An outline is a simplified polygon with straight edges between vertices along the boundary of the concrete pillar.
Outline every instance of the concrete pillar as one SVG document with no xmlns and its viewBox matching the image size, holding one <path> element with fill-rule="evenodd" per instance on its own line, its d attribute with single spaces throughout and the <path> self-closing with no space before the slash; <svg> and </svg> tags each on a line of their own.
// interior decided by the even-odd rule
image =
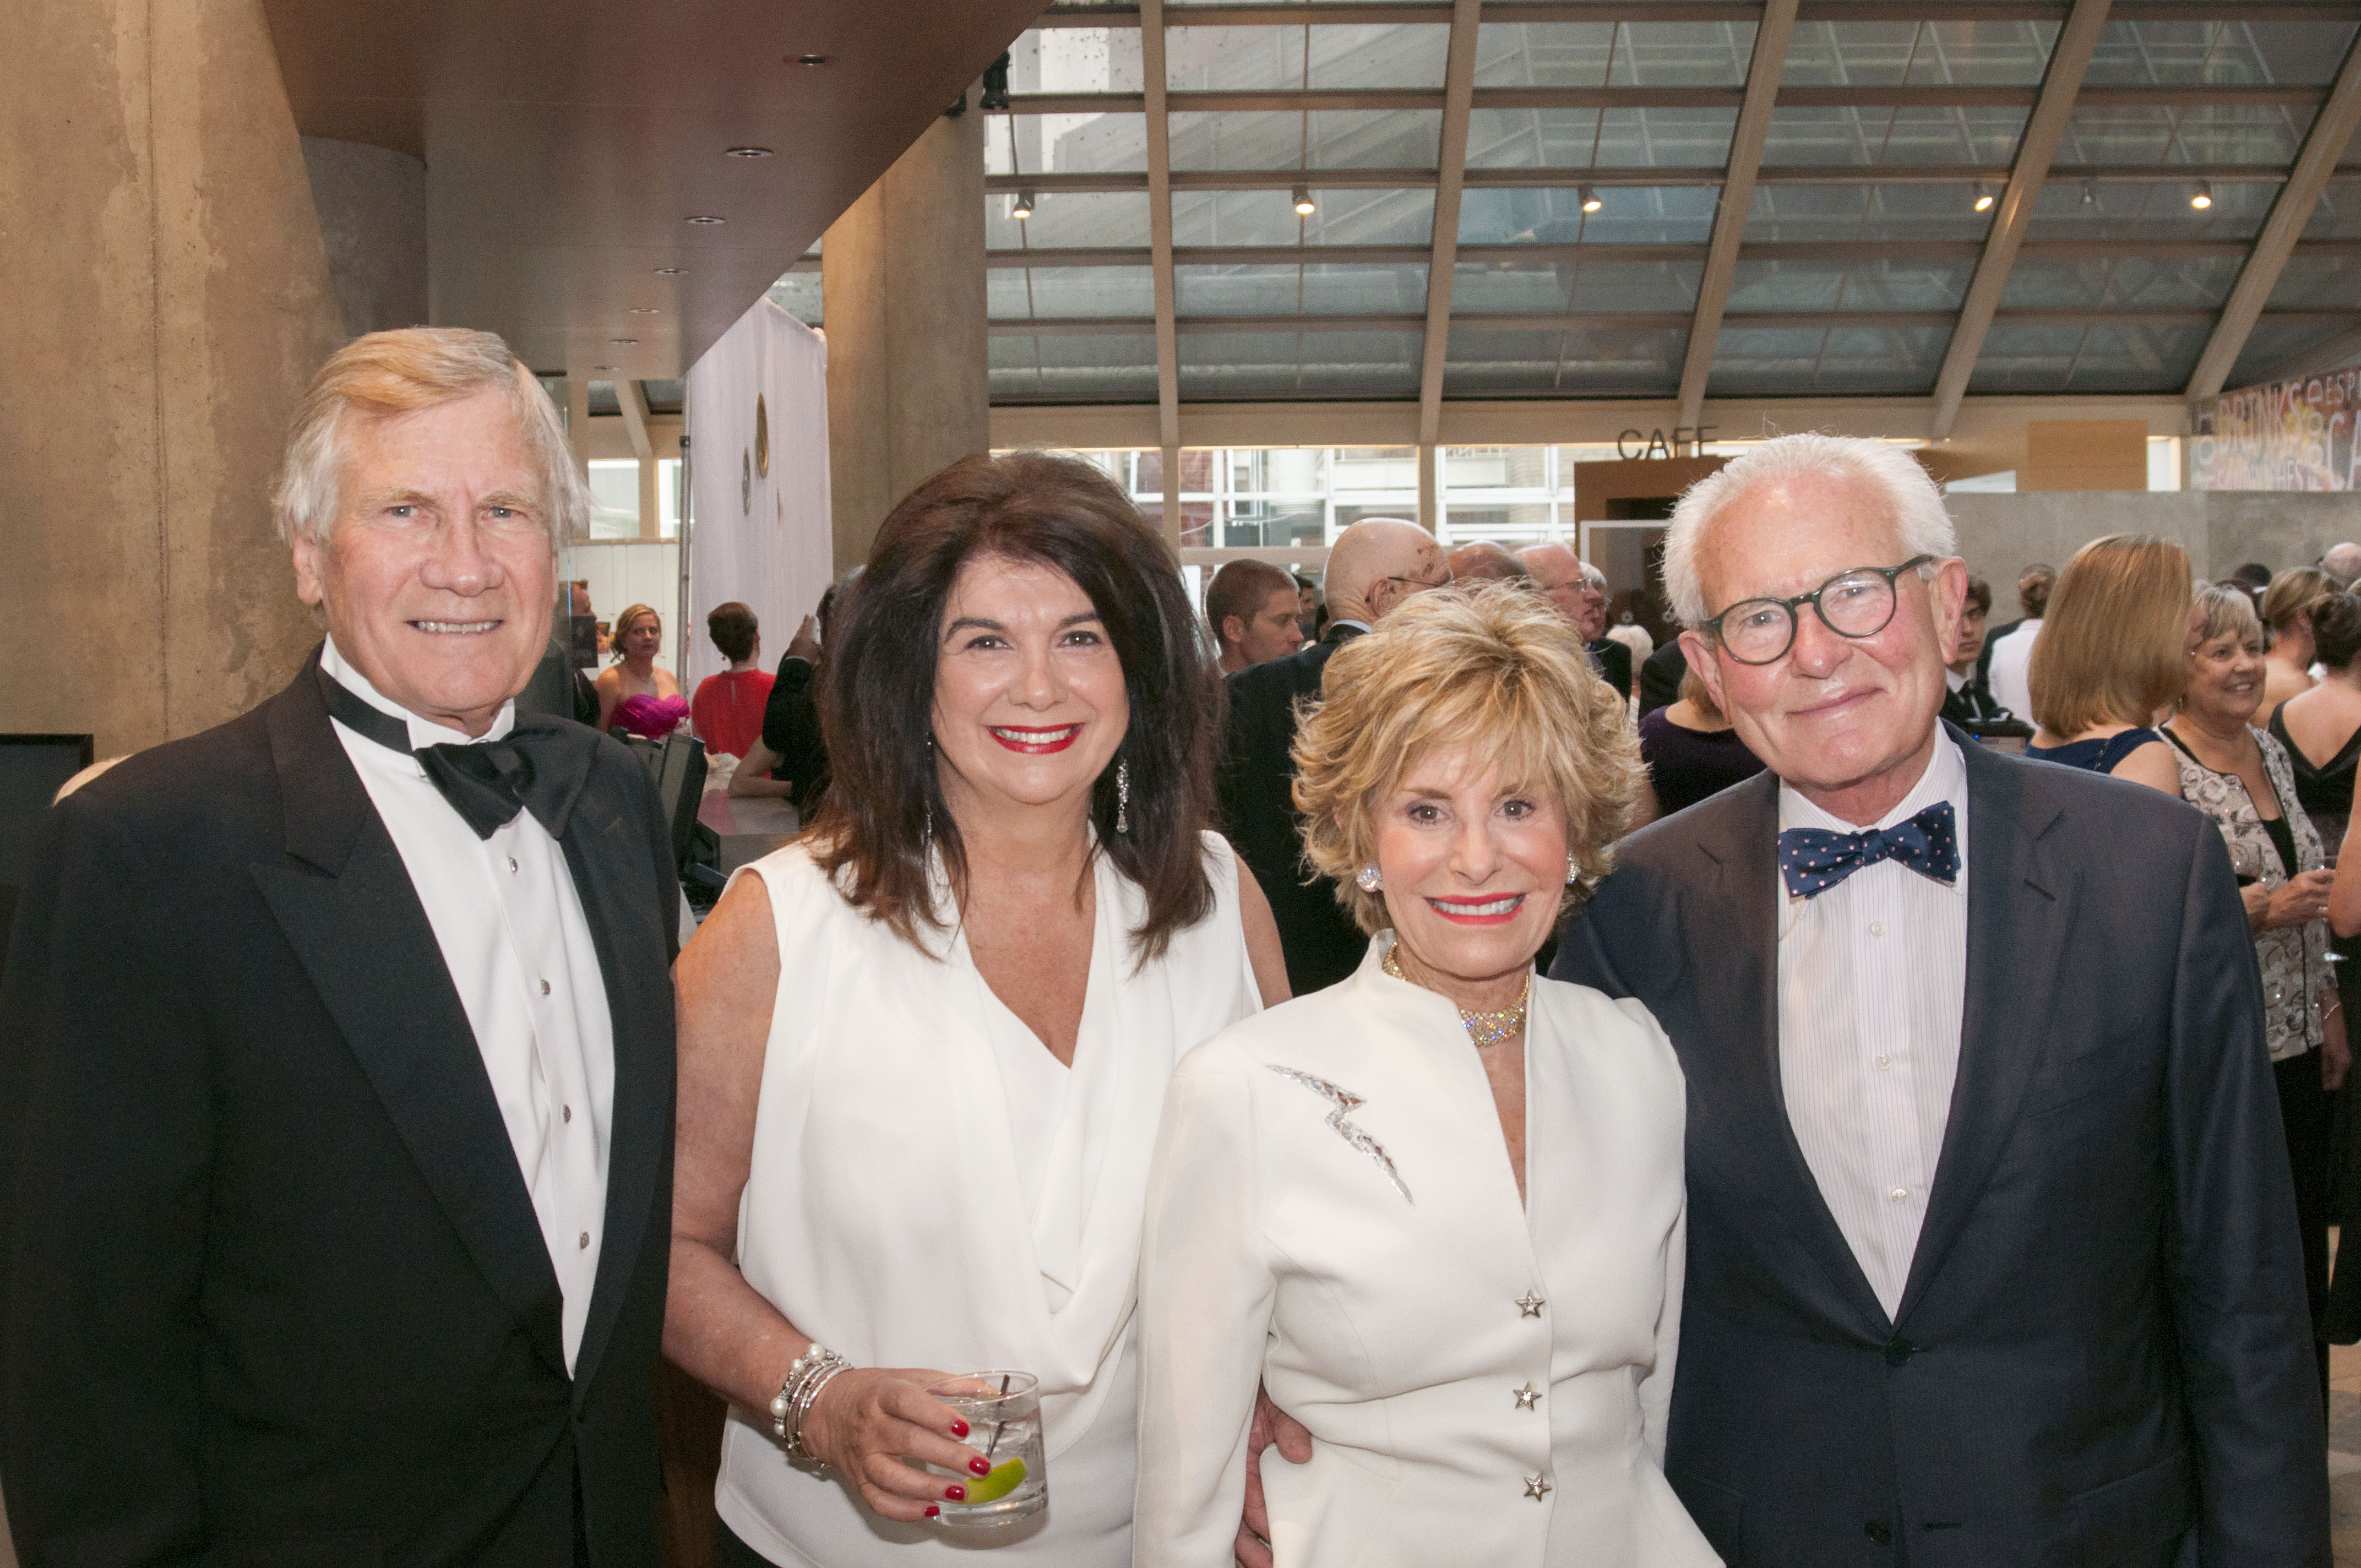
<svg viewBox="0 0 2361 1568">
<path fill-rule="evenodd" d="M 834 557 L 839 571 L 865 560 L 877 528 L 892 507 L 924 479 L 960 456 L 989 449 L 983 140 L 985 115 L 972 112 L 938 120 L 827 232 L 822 250 Z"/>
<path fill-rule="evenodd" d="M 300 145 L 346 337 L 430 323 L 425 165 L 422 159 L 388 148 L 329 138 L 303 137 Z"/>
<path fill-rule="evenodd" d="M 307 378 L 344 337 L 302 159 L 260 0 L 17 0 L 0 57 L 0 269 L 15 304 L 0 348 L 0 619 L 17 630 L 16 671 L 0 685 L 0 730 L 94 732 L 100 755 L 137 750 L 207 728 L 248 708 L 287 682 L 319 633 L 294 597 L 289 556 L 270 528 L 268 499 L 290 411 Z"/>
</svg>

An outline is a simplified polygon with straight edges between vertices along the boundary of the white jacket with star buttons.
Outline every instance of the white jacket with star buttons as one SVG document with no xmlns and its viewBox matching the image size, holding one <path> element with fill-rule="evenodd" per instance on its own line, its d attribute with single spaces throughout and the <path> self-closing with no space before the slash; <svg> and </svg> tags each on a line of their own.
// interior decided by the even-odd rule
<svg viewBox="0 0 2361 1568">
<path fill-rule="evenodd" d="M 1169 1087 L 1149 1184 L 1138 1308 L 1141 1390 L 1135 1564 L 1227 1568 L 1244 1494 L 1246 1433 L 1257 1382 L 1313 1435 L 1315 1457 L 1298 1466 L 1269 1452 L 1262 1463 L 1278 1568 L 1482 1563 L 1490 1568 L 1702 1568 L 1719 1562 L 1660 1471 L 1685 1268 L 1684 1080 L 1670 1045 L 1642 1004 L 1536 977 L 1526 1036 L 1528 1201 L 1521 1210 L 1483 1064 L 1447 1000 L 1382 973 L 1385 934 L 1345 982 L 1243 1021 L 1188 1054 Z"/>
</svg>

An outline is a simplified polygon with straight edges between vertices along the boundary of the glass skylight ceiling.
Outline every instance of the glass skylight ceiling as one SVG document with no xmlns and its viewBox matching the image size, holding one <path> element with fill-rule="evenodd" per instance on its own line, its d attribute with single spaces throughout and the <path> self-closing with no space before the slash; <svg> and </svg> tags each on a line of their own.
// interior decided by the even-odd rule
<svg viewBox="0 0 2361 1568">
<path fill-rule="evenodd" d="M 1444 398 L 1623 398 L 1677 394 L 1754 56 L 1757 27 L 1731 6 L 1683 21 L 1639 0 L 1488 0 L 1479 15 L 1463 162 L 1442 171 L 1452 9 L 1437 1 L 1243 5 L 1166 0 L 1163 60 L 1172 254 L 1152 250 L 1147 81 L 1136 8 L 1059 0 L 1011 50 L 1011 109 L 984 122 L 994 398 L 1004 402 L 1152 401 L 1156 395 L 1156 271 L 1170 265 L 1179 388 L 1183 400 L 1416 398 L 1431 307 L 1444 311 Z M 1990 6 L 2002 19 L 1958 19 L 1960 5 L 1813 5 L 1791 33 L 1760 150 L 1739 149 L 1754 178 L 1715 334 L 1708 395 L 1928 395 L 1941 371 L 2048 71 L 2068 5 Z M 2166 0 L 2115 0 L 2025 225 L 1993 316 L 1973 345 L 1972 391 L 2178 393 L 2187 383 L 2361 27 L 2361 5 L 2337 0 L 2200 19 Z M 2361 145 L 2328 182 L 2241 354 L 2232 386 L 2361 325 Z M 773 295 L 815 320 L 818 277 L 809 258 Z M 1441 193 L 1455 197 L 1457 225 L 1437 254 L 1434 217 Z"/>
</svg>

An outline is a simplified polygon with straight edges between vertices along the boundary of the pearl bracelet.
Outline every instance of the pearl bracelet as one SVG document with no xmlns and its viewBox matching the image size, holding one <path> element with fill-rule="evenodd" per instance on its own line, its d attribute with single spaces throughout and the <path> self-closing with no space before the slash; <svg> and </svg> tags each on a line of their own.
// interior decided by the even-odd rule
<svg viewBox="0 0 2361 1568">
<path fill-rule="evenodd" d="M 789 1459 L 801 1460 L 812 1457 L 803 1444 L 803 1425 L 811 1405 L 820 1390 L 836 1374 L 850 1368 L 848 1360 L 814 1341 L 804 1354 L 792 1364 L 777 1395 L 769 1402 L 774 1436 L 785 1445 Z"/>
</svg>

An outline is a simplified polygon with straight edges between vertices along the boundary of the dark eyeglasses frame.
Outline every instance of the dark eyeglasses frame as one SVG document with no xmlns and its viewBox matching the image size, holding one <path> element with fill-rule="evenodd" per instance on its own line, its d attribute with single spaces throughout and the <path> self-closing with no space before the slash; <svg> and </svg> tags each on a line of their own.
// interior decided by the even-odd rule
<svg viewBox="0 0 2361 1568">
<path fill-rule="evenodd" d="M 1704 623 L 1702 630 L 1736 662 L 1756 667 L 1773 663 L 1790 652 L 1800 626 L 1800 609 L 1807 604 L 1832 633 L 1856 641 L 1876 636 L 1890 624 L 1899 601 L 1896 581 L 1903 573 L 1926 565 L 1938 558 L 1932 554 L 1920 554 L 1892 567 L 1859 566 L 1835 574 L 1809 593 L 1788 598 L 1763 597 L 1737 601 Z M 1829 621 L 1820 602 L 1823 594 L 1839 582 L 1867 573 L 1883 577 L 1890 593 L 1887 615 L 1874 627 L 1861 632 L 1846 632 Z M 1788 612 L 1789 635 L 1775 654 L 1758 659 L 1743 658 L 1731 650 L 1722 633 L 1722 624 L 1727 616 L 1749 606 L 1779 605 Z"/>
<path fill-rule="evenodd" d="M 1395 576 L 1389 576 L 1383 580 L 1420 590 L 1432 590 L 1450 587 L 1455 580 L 1455 576 L 1446 567 L 1444 576 L 1439 582 L 1428 582 L 1418 578 Z"/>
</svg>

